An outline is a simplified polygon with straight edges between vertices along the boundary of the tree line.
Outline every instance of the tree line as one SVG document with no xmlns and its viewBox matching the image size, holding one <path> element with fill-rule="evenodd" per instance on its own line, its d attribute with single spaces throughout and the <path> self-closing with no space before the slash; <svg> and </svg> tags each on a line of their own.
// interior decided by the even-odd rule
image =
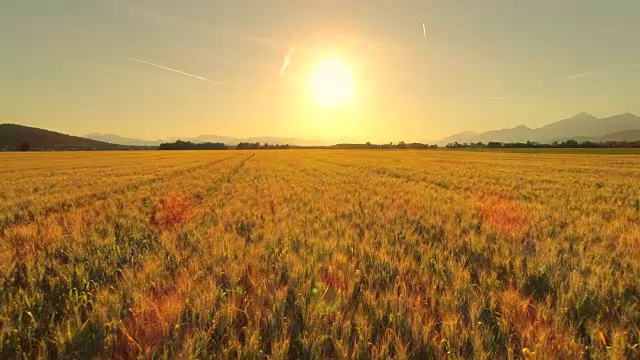
<svg viewBox="0 0 640 360">
<path fill-rule="evenodd" d="M 392 142 L 387 144 L 374 144 L 367 142 L 363 144 L 353 143 L 346 143 L 333 145 L 328 148 L 341 149 L 429 149 L 438 148 L 438 146 L 434 145 L 419 143 L 406 143 L 403 141 L 401 141 L 396 144 Z"/>
<path fill-rule="evenodd" d="M 262 144 L 258 142 L 253 143 L 245 142 L 241 142 L 234 146 L 229 146 L 221 142 L 217 142 L 195 143 L 188 141 L 177 140 L 176 142 L 170 143 L 163 143 L 159 146 L 159 150 L 227 150 L 231 149 L 244 150 L 251 149 L 249 150 L 272 149 L 289 149 L 295 147 L 288 144 L 272 144 L 266 143 Z"/>
<path fill-rule="evenodd" d="M 159 145 L 159 150 L 227 150 L 228 146 L 225 143 L 215 142 L 195 143 L 188 141 L 177 140 L 176 142 L 172 143 L 163 143 Z"/>
<path fill-rule="evenodd" d="M 292 146 L 288 144 L 282 144 L 284 145 L 276 144 L 269 144 L 267 143 L 261 144 L 258 142 L 253 143 L 245 142 L 241 142 L 236 145 L 236 149 L 240 150 L 251 149 L 256 149 L 254 150 L 263 149 L 288 149 L 292 148 Z"/>
<path fill-rule="evenodd" d="M 438 145 L 433 145 L 418 143 L 405 143 L 403 140 L 397 143 L 379 144 L 374 144 L 369 142 L 363 143 L 346 143 L 327 146 L 300 146 L 285 144 L 274 144 L 254 142 L 243 142 L 239 143 L 235 146 L 228 146 L 222 143 L 195 143 L 179 140 L 173 143 L 164 143 L 160 145 L 159 150 L 226 150 L 230 149 L 245 150 L 280 149 L 431 149 L 438 148 Z"/>
<path fill-rule="evenodd" d="M 33 146 L 30 141 L 23 141 L 17 146 L 12 146 L 4 145 L 0 146 L 0 152 L 17 151 L 25 152 L 28 151 L 97 151 L 120 150 L 154 150 L 158 148 L 151 146 L 118 145 L 110 144 L 110 148 L 105 148 L 76 144 L 65 144 L 45 146 L 39 145 Z"/>
<path fill-rule="evenodd" d="M 230 149 L 245 150 L 280 149 L 395 149 L 437 149 L 438 145 L 433 144 L 413 143 L 405 143 L 403 140 L 397 143 L 379 144 L 374 144 L 369 142 L 363 143 L 345 143 L 328 146 L 298 146 L 286 144 L 278 144 L 241 142 L 234 146 L 228 146 L 223 143 L 217 142 L 197 143 L 179 140 L 173 143 L 164 143 L 159 146 L 159 150 L 226 150 Z M 636 148 L 640 147 L 640 141 L 610 141 L 604 142 L 578 141 L 574 139 L 570 139 L 562 142 L 556 141 L 549 143 L 541 143 L 533 141 L 519 142 L 503 142 L 491 141 L 487 143 L 481 142 L 467 142 L 463 143 L 455 142 L 447 144 L 446 148 L 460 149 L 469 148 Z M 28 145 L 21 147 L 23 151 L 28 149 Z"/>
<path fill-rule="evenodd" d="M 456 142 L 450 143 L 445 146 L 447 148 L 633 148 L 640 147 L 640 141 L 609 141 L 603 142 L 581 141 L 581 142 L 574 139 L 570 139 L 562 142 L 556 141 L 549 143 L 541 143 L 533 141 L 519 142 L 501 142 L 491 141 L 487 143 L 479 142 L 460 143 Z"/>
</svg>

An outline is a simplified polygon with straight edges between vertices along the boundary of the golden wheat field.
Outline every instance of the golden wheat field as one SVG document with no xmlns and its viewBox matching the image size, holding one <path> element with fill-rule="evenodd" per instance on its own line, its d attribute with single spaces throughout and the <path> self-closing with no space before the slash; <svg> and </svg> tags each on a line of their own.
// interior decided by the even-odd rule
<svg viewBox="0 0 640 360">
<path fill-rule="evenodd" d="M 0 154 L 0 352 L 2 358 L 108 358 L 377 359 L 640 358 L 640 156 L 479 153 L 456 151 L 355 151 L 320 150 L 230 151 L 183 151 L 20 153 Z"/>
</svg>

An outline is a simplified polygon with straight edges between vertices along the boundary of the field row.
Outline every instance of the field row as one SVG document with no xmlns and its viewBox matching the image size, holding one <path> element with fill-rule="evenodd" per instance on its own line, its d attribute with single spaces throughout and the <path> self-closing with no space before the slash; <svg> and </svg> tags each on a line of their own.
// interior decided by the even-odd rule
<svg viewBox="0 0 640 360">
<path fill-rule="evenodd" d="M 517 358 L 640 357 L 640 181 L 640 156 L 616 156 L 486 153 L 442 151 L 264 151 L 51 153 L 2 155 L 0 202 L 0 352 L 6 355 L 133 358 L 141 356 L 215 358 Z"/>
</svg>

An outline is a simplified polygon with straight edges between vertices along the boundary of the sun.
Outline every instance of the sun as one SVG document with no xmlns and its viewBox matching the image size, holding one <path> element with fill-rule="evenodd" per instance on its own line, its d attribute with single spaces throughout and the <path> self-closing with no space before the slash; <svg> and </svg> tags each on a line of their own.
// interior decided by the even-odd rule
<svg viewBox="0 0 640 360">
<path fill-rule="evenodd" d="M 341 61 L 337 59 L 325 59 L 312 75 L 309 80 L 309 84 L 315 98 L 321 105 L 336 105 L 342 103 L 351 98 L 353 91 L 353 87 L 352 72 L 350 68 Z"/>
</svg>

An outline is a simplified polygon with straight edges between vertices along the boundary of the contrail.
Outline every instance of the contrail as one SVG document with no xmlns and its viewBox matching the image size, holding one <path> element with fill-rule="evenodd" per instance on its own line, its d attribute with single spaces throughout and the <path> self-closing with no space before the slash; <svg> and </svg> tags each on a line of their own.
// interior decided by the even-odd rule
<svg viewBox="0 0 640 360">
<path fill-rule="evenodd" d="M 583 73 L 579 73 L 566 76 L 566 78 L 571 79 L 577 79 L 591 76 L 594 74 L 591 72 L 585 72 Z"/>
<path fill-rule="evenodd" d="M 104 68 L 100 71 L 118 76 L 122 78 L 132 79 L 136 79 L 138 80 L 143 79 L 144 81 L 144 78 L 121 72 L 117 71 L 108 68 Z M 170 84 L 174 84 L 173 82 L 162 80 L 156 79 L 152 79 L 149 81 L 154 81 L 159 83 Z M 128 82 L 126 83 L 133 84 L 133 83 L 129 81 L 125 81 Z"/>
<path fill-rule="evenodd" d="M 135 61 L 152 66 L 167 70 L 182 74 L 188 76 L 199 79 L 205 81 L 211 82 L 217 84 L 222 84 L 222 82 L 210 80 L 196 75 L 191 74 L 178 70 L 163 66 L 162 65 L 156 64 L 141 60 L 136 58 L 128 57 L 128 59 Z"/>
<path fill-rule="evenodd" d="M 281 66 L 280 76 L 284 76 L 284 73 L 286 69 L 290 66 L 292 58 L 295 48 L 296 47 L 292 46 L 287 54 L 286 54 L 282 67 Z"/>
<path fill-rule="evenodd" d="M 423 32 L 425 40 L 427 40 L 426 27 L 424 23 L 424 20 L 422 23 Z"/>
</svg>

